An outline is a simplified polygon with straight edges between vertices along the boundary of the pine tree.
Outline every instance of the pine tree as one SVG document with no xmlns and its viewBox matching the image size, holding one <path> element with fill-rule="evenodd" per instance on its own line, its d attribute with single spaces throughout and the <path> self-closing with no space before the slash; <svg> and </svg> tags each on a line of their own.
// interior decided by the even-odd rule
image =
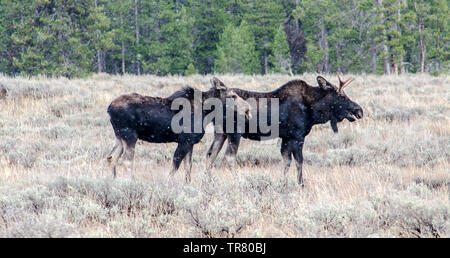
<svg viewBox="0 0 450 258">
<path fill-rule="evenodd" d="M 401 20 L 400 15 L 402 5 L 401 1 L 397 0 L 384 0 L 383 5 L 384 5 L 385 25 L 387 32 L 387 44 L 390 49 L 391 59 L 394 74 L 399 74 L 399 67 L 403 61 L 403 57 L 405 53 L 402 42 Z"/>
<path fill-rule="evenodd" d="M 271 71 L 277 73 L 291 73 L 292 75 L 291 62 L 289 48 L 287 41 L 287 37 L 285 31 L 281 25 L 276 32 L 275 35 L 272 49 L 273 53 L 270 58 L 272 65 Z"/>
<path fill-rule="evenodd" d="M 131 12 L 132 6 L 132 0 L 124 0 L 120 1 L 109 1 L 106 9 L 108 17 L 111 17 L 111 28 L 115 33 L 113 37 L 113 41 L 114 47 L 111 49 L 110 54 L 107 58 L 110 68 L 106 67 L 108 72 L 117 73 L 120 71 L 120 73 L 124 74 L 131 71 L 130 64 L 132 63 L 134 54 L 132 47 L 134 43 L 134 31 L 130 30 L 132 26 Z"/>
<path fill-rule="evenodd" d="M 269 71 L 269 57 L 272 53 L 272 45 L 275 32 L 282 23 L 284 19 L 284 13 L 281 5 L 277 1 L 271 0 L 251 0 L 246 2 L 246 12 L 243 18 L 248 22 L 250 29 L 254 36 L 256 45 L 256 49 L 259 53 L 261 66 L 262 70 L 260 71 L 264 74 Z"/>
<path fill-rule="evenodd" d="M 219 42 L 219 35 L 223 32 L 224 28 L 227 23 L 227 17 L 225 10 L 226 1 L 204 0 L 196 0 L 191 3 L 191 15 L 195 18 L 193 34 L 195 40 L 194 43 L 194 55 L 195 65 L 201 74 L 211 73 L 215 63 L 215 56 L 217 43 Z"/>
<path fill-rule="evenodd" d="M 160 75 L 175 74 L 184 74 L 189 64 L 192 63 L 194 51 L 193 46 L 193 38 L 191 29 L 193 25 L 193 19 L 189 14 L 186 7 L 180 5 L 177 7 L 176 3 L 172 2 L 160 1 L 158 4 L 158 9 L 157 18 L 159 25 L 159 33 L 154 35 L 155 39 L 151 41 L 152 46 L 147 47 L 149 56 L 142 61 L 145 72 L 146 71 Z"/>
<path fill-rule="evenodd" d="M 90 73 L 94 54 L 89 44 L 91 42 L 90 35 L 87 31 L 86 20 L 79 18 L 89 16 L 89 11 L 93 10 L 93 6 L 82 3 L 69 1 L 49 2 L 44 2 L 36 0 L 26 4 L 18 3 L 4 2 L 3 8 L 11 8 L 10 18 L 14 20 L 13 24 L 17 24 L 11 35 L 12 44 L 16 46 L 13 50 L 15 52 L 12 62 L 15 71 L 25 75 L 35 75 L 40 74 L 51 75 L 61 75 L 70 77 L 75 76 L 82 76 Z"/>
<path fill-rule="evenodd" d="M 222 0 L 169 0 L 108 0 L 81 1 L 63 0 L 56 1 L 44 0 L 0 0 L 0 72 L 13 75 L 84 76 L 93 72 L 151 74 L 164 75 L 220 72 L 241 73 L 266 73 L 267 71 L 285 73 L 291 69 L 293 73 L 304 72 L 396 73 L 419 72 L 439 73 L 448 71 L 450 63 L 448 0 L 320 0 Z"/>
<path fill-rule="evenodd" d="M 0 72 L 4 71 L 8 71 L 10 68 L 8 65 L 8 61 L 1 57 L 7 56 L 8 48 L 8 44 L 9 44 L 7 36 L 8 34 L 7 28 L 8 26 L 8 22 L 6 18 L 7 16 L 6 12 L 6 8 L 0 8 Z"/>
<path fill-rule="evenodd" d="M 113 41 L 112 41 L 115 31 L 110 28 L 110 19 L 105 15 L 103 3 L 98 0 L 94 0 L 94 8 L 90 11 L 89 15 L 86 19 L 88 24 L 87 31 L 90 35 L 94 37 L 94 44 L 93 44 L 97 54 L 97 72 L 100 73 L 104 71 L 106 67 L 105 60 L 105 52 L 113 48 Z"/>
<path fill-rule="evenodd" d="M 192 74 L 197 74 L 198 72 L 192 63 L 189 63 L 189 64 L 184 74 L 186 75 L 184 76 L 194 75 Z"/>
<path fill-rule="evenodd" d="M 300 3 L 293 14 L 304 23 L 307 36 L 307 52 L 305 56 L 307 60 L 304 64 L 304 68 L 308 70 L 314 70 L 320 73 L 328 73 L 330 70 L 329 45 L 329 41 L 328 37 L 330 28 L 330 14 L 335 10 L 329 10 L 332 4 L 333 4 L 331 0 L 318 1 L 310 0 L 305 0 Z M 311 18 L 313 17 L 317 17 L 317 19 Z"/>
<path fill-rule="evenodd" d="M 260 68 L 257 58 L 257 54 L 255 50 L 255 43 L 249 27 L 245 19 L 237 29 L 232 23 L 229 23 L 220 37 L 219 43 L 217 47 L 217 56 L 215 64 L 214 71 L 218 73 L 231 73 L 236 74 L 240 73 L 247 74 L 251 74 L 258 73 Z"/>
<path fill-rule="evenodd" d="M 367 64 L 369 64 L 372 56 L 367 51 L 370 47 L 370 42 L 366 28 L 370 18 L 368 18 L 366 14 L 362 13 L 360 7 L 361 1 L 357 0 L 348 0 L 345 5 L 339 5 L 335 3 L 331 4 L 328 10 L 326 19 L 328 31 L 330 72 L 350 73 L 360 73 L 368 70 Z"/>
<path fill-rule="evenodd" d="M 430 61 L 434 62 L 434 71 L 437 73 L 444 69 L 448 71 L 450 63 L 450 49 L 449 45 L 450 39 L 450 33 L 449 28 L 450 22 L 448 1 L 444 0 L 431 0 L 431 9 L 426 21 L 430 29 L 430 33 L 429 44 L 430 47 L 429 56 Z"/>
</svg>

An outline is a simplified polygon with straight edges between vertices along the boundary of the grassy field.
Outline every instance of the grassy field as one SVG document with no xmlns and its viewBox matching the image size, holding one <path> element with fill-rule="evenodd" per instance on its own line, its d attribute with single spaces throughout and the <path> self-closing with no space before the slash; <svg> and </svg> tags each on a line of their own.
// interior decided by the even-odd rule
<svg viewBox="0 0 450 258">
<path fill-rule="evenodd" d="M 293 165 L 287 179 L 283 178 L 279 143 L 266 144 L 243 139 L 238 155 L 240 167 L 237 171 L 229 171 L 220 166 L 224 149 L 211 176 L 203 172 L 206 151 L 213 139 L 209 133 L 194 148 L 192 182 L 185 184 L 183 168 L 172 180 L 168 176 L 175 144 L 152 144 L 139 141 L 136 147 L 136 173 L 132 176 L 120 164 L 117 179 L 112 178 L 105 159 L 114 144 L 114 136 L 106 110 L 111 100 L 124 93 L 134 92 L 154 96 L 167 96 L 185 84 L 205 90 L 209 87 L 210 76 L 175 77 L 135 76 L 112 76 L 101 74 L 87 79 L 15 78 L 0 76 L 0 82 L 8 91 L 7 99 L 0 101 L 0 237 L 450 237 L 449 206 L 450 168 L 450 76 L 411 75 L 389 76 L 359 75 L 346 90 L 348 96 L 363 107 L 365 117 L 355 123 L 343 122 L 339 124 L 339 133 L 334 135 L 329 124 L 315 126 L 304 143 L 304 188 L 297 187 Z M 291 79 L 300 78 L 313 85 L 317 85 L 314 74 L 292 77 L 279 75 L 257 76 L 218 76 L 227 86 L 262 91 L 275 89 Z M 336 74 L 324 77 L 337 84 Z"/>
</svg>

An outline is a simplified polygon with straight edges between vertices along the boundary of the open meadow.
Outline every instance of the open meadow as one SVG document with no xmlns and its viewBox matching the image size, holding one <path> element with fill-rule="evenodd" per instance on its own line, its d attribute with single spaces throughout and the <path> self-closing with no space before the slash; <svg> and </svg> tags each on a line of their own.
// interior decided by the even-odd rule
<svg viewBox="0 0 450 258">
<path fill-rule="evenodd" d="M 0 99 L 0 237 L 450 237 L 450 204 L 449 199 L 450 171 L 450 78 L 447 74 L 436 77 L 427 74 L 393 76 L 353 75 L 355 81 L 345 89 L 346 94 L 364 109 L 364 118 L 353 123 L 346 120 L 338 124 L 339 134 L 333 133 L 329 123 L 313 127 L 304 144 L 304 188 L 297 186 L 294 162 L 287 178 L 283 177 L 280 142 L 263 143 L 243 139 L 238 154 L 239 170 L 232 171 L 220 165 L 225 147 L 221 152 L 211 175 L 204 173 L 204 162 L 207 149 L 212 141 L 212 134 L 207 133 L 200 143 L 194 146 L 192 180 L 190 184 L 185 183 L 183 164 L 173 179 L 168 177 L 176 144 L 154 144 L 138 141 L 135 158 L 135 175 L 130 175 L 122 161 L 118 167 L 118 178 L 113 179 L 105 159 L 116 140 L 106 110 L 111 101 L 121 94 L 135 92 L 145 95 L 166 97 L 186 84 L 202 90 L 209 89 L 211 76 L 167 77 L 98 74 L 85 79 L 0 77 L 0 82 L 8 91 L 6 99 Z M 273 90 L 290 80 L 300 78 L 312 85 L 317 85 L 314 73 L 300 76 L 274 75 L 259 76 L 217 75 L 227 86 L 259 91 Z M 323 76 L 337 85 L 336 74 Z"/>
</svg>

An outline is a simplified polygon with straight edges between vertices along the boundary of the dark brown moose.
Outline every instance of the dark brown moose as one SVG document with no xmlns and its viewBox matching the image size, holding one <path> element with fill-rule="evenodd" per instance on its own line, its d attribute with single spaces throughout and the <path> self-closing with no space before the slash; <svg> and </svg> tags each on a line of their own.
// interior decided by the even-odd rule
<svg viewBox="0 0 450 258">
<path fill-rule="evenodd" d="M 233 89 L 240 97 L 250 103 L 250 99 L 255 99 L 258 103 L 263 99 L 267 99 L 267 120 L 271 122 L 271 98 L 277 98 L 279 102 L 279 136 L 282 140 L 281 147 L 281 153 L 284 163 L 284 170 L 285 176 L 289 168 L 293 156 L 296 161 L 298 173 L 297 179 L 299 184 L 303 186 L 302 167 L 303 159 L 302 150 L 305 138 L 309 133 L 313 125 L 325 123 L 329 121 L 334 132 L 338 133 L 337 123 L 345 119 L 352 122 L 363 117 L 363 110 L 359 105 L 348 98 L 343 90 L 352 80 L 344 80 L 338 75 L 340 85 L 337 87 L 322 77 L 318 75 L 317 80 L 319 87 L 315 87 L 308 85 L 304 80 L 293 80 L 288 82 L 276 90 L 269 92 L 258 92 L 248 91 L 236 88 Z M 258 130 L 255 132 L 250 132 L 248 127 L 249 121 L 245 124 L 245 130 L 241 133 L 233 132 L 229 133 L 224 130 L 224 133 L 215 132 L 213 142 L 207 153 L 207 160 L 206 165 L 208 170 L 211 168 L 226 139 L 228 139 L 228 144 L 225 156 L 227 160 L 235 165 L 236 161 L 236 157 L 241 137 L 253 140 L 258 140 L 269 135 L 261 132 L 259 121 L 261 120 L 260 113 L 260 105 L 252 109 L 253 114 L 252 119 L 257 119 Z M 255 114 L 256 109 L 258 111 L 256 116 Z"/>
<path fill-rule="evenodd" d="M 138 139 L 149 142 L 156 143 L 161 143 L 176 142 L 178 144 L 173 157 L 173 164 L 171 174 L 172 176 L 179 167 L 182 160 L 185 160 L 186 169 L 186 181 L 190 181 L 190 174 L 192 166 L 192 157 L 193 145 L 197 143 L 201 140 L 205 133 L 203 124 L 199 133 L 195 131 L 175 133 L 171 125 L 173 117 L 179 112 L 183 111 L 172 110 L 171 106 L 174 101 L 179 98 L 186 98 L 191 104 L 190 114 L 193 119 L 195 109 L 193 106 L 199 104 L 194 102 L 194 96 L 196 92 L 201 94 L 201 103 L 203 106 L 204 101 L 210 98 L 218 98 L 223 105 L 228 97 L 234 99 L 234 109 L 238 115 L 248 116 L 250 106 L 231 89 L 226 87 L 220 80 L 214 77 L 211 81 L 212 87 L 207 92 L 199 92 L 191 87 L 187 86 L 166 98 L 143 96 L 136 93 L 123 95 L 112 101 L 107 109 L 116 138 L 115 145 L 106 160 L 110 163 L 114 177 L 116 177 L 116 166 L 119 159 L 125 152 L 131 162 L 130 169 L 133 173 L 134 153 L 135 145 Z M 201 123 L 206 115 L 212 111 L 201 109 Z"/>
</svg>

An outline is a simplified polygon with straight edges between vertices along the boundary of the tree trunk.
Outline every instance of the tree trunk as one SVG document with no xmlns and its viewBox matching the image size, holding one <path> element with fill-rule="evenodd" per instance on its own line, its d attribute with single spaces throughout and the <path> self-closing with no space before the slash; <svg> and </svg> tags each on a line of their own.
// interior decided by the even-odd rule
<svg viewBox="0 0 450 258">
<path fill-rule="evenodd" d="M 179 0 L 176 0 L 175 3 L 175 10 L 177 14 L 180 8 L 180 5 Z"/>
<path fill-rule="evenodd" d="M 136 34 L 136 46 L 139 46 L 140 31 L 139 30 L 139 20 L 138 13 L 139 15 L 138 8 L 138 0 L 135 0 L 134 3 L 135 24 Z M 140 67 L 140 63 L 138 58 L 138 54 L 136 51 L 136 61 L 135 61 L 137 73 L 139 75 L 141 74 Z"/>
<path fill-rule="evenodd" d="M 290 9 L 286 15 L 286 17 L 283 28 L 287 36 L 287 41 L 288 43 L 291 62 L 292 69 L 294 70 L 293 73 L 299 73 L 300 71 L 302 59 L 303 59 L 306 52 L 306 43 L 304 35 L 301 29 L 301 24 L 299 20 L 292 15 L 291 11 Z M 294 0 L 295 6 L 296 8 L 299 4 L 299 0 Z"/>
<path fill-rule="evenodd" d="M 122 74 L 125 74 L 126 70 L 125 63 L 125 43 L 122 34 L 121 47 L 121 61 L 122 65 L 121 66 Z M 123 25 L 124 21 L 122 15 L 121 15 L 120 19 L 121 29 L 124 30 L 123 28 L 125 27 Z M 123 30 L 122 33 L 124 33 Z"/>
<path fill-rule="evenodd" d="M 340 60 L 342 60 L 340 52 L 340 46 L 337 44 L 335 48 L 336 48 L 336 51 L 338 60 Z M 342 73 L 341 66 L 340 62 L 338 61 L 337 64 L 337 69 L 336 67 L 337 72 Z"/>
<path fill-rule="evenodd" d="M 299 0 L 294 0 L 295 4 L 295 8 L 297 8 L 299 4 Z M 299 31 L 299 25 L 297 21 L 295 24 L 296 31 Z M 298 19 L 295 20 L 298 21 Z"/>
<path fill-rule="evenodd" d="M 103 51 L 101 50 L 97 50 L 97 59 L 98 69 L 98 73 L 102 73 L 103 71 Z"/>
<path fill-rule="evenodd" d="M 384 69 L 384 73 L 388 75 L 390 75 L 390 64 L 388 58 L 388 49 L 387 45 L 384 42 L 382 43 L 383 47 L 383 55 Z M 385 35 L 385 30 L 383 30 L 383 34 Z"/>
<path fill-rule="evenodd" d="M 97 73 L 101 73 L 101 61 L 100 54 L 100 50 L 97 50 Z"/>
<path fill-rule="evenodd" d="M 393 69 L 393 73 L 396 75 L 398 75 L 398 65 L 394 58 L 394 56 L 392 56 Z"/>
<path fill-rule="evenodd" d="M 377 72 L 377 47 L 374 46 L 372 50 L 372 71 L 375 75 Z"/>
<path fill-rule="evenodd" d="M 125 65 L 125 45 L 124 40 L 122 40 L 121 45 L 121 50 L 122 66 L 122 74 L 125 74 L 126 69 L 124 68 L 126 68 Z"/>
<path fill-rule="evenodd" d="M 422 23 L 420 24 L 419 25 L 419 35 L 420 53 L 420 69 L 421 73 L 424 73 L 425 69 L 425 61 L 426 51 L 426 47 L 424 43 L 423 34 L 424 24 Z"/>
<path fill-rule="evenodd" d="M 386 32 L 386 28 L 383 26 L 382 32 L 383 38 L 382 42 L 381 42 L 383 50 L 383 57 L 384 69 L 384 73 L 388 75 L 390 74 L 389 53 L 388 47 L 386 44 L 386 36 L 387 38 Z M 383 8 L 383 0 L 377 0 L 379 7 Z M 385 22 L 384 21 L 384 14 L 382 11 L 380 14 L 381 19 L 381 23 Z"/>
<path fill-rule="evenodd" d="M 398 6 L 397 11 L 397 17 L 395 26 L 396 26 L 397 31 L 401 33 L 401 25 L 400 27 L 401 19 L 401 3 L 399 0 L 397 3 Z M 399 74 L 401 70 L 402 71 L 404 70 L 403 67 L 403 56 L 400 54 L 395 61 L 397 67 L 396 72 L 396 74 Z"/>
<path fill-rule="evenodd" d="M 96 72 L 101 73 L 102 71 L 102 67 L 101 60 L 102 62 L 101 56 L 102 54 L 100 49 L 98 49 L 97 52 L 97 61 L 98 71 Z M 97 30 L 96 33 L 96 40 L 98 44 L 99 39 L 99 35 Z M 98 7 L 97 0 L 96 0 L 94 4 L 95 5 L 95 9 L 99 8 Z"/>
<path fill-rule="evenodd" d="M 325 24 L 322 23 L 321 28 L 321 49 L 324 50 L 325 54 L 323 61 L 322 72 L 324 73 L 328 73 L 329 71 L 329 48 L 328 44 L 326 28 L 325 29 Z"/>
<path fill-rule="evenodd" d="M 419 40 L 420 58 L 420 72 L 423 73 L 425 72 L 425 62 L 426 48 L 424 42 L 423 34 L 424 28 L 423 18 L 421 13 L 419 13 L 419 11 L 417 7 L 417 3 L 414 3 L 414 7 L 416 12 L 418 15 L 417 25 L 418 25 Z"/>
<path fill-rule="evenodd" d="M 437 49 L 439 53 L 440 51 L 440 39 L 439 34 L 437 34 L 436 39 L 436 49 Z M 438 57 L 435 64 L 435 68 L 438 73 L 440 70 L 441 64 L 439 58 L 440 57 Z M 425 57 L 424 58 L 425 60 Z"/>
<path fill-rule="evenodd" d="M 267 53 L 268 52 L 264 51 L 264 74 L 267 74 L 268 72 L 268 58 Z"/>
<path fill-rule="evenodd" d="M 420 69 L 421 73 L 424 73 L 425 69 L 425 60 L 426 50 L 425 46 L 421 46 L 421 56 Z"/>
</svg>

